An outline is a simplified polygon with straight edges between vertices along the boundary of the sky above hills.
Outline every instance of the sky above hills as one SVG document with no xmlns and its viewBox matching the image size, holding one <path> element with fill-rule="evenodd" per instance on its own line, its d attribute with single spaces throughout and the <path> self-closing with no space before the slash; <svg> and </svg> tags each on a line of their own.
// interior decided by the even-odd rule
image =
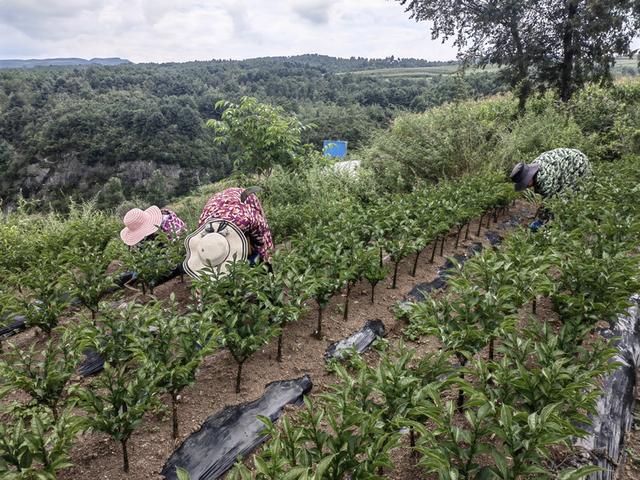
<svg viewBox="0 0 640 480">
<path fill-rule="evenodd" d="M 397 1 L 391 0 L 0 0 L 0 58 L 103 57 L 121 57 L 137 62 L 161 62 L 230 58 L 239 59 L 255 57 L 315 53 L 344 57 L 356 56 L 369 57 L 412 57 L 439 60 L 454 59 L 456 51 L 450 44 L 442 45 L 439 40 L 431 40 L 428 24 L 414 22 Z"/>
</svg>

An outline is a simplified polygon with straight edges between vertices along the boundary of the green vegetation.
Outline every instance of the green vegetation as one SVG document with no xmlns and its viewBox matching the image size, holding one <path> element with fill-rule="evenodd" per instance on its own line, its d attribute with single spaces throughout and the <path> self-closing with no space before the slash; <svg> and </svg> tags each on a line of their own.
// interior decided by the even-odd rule
<svg viewBox="0 0 640 480">
<path fill-rule="evenodd" d="M 533 160 L 541 152 L 566 145 L 580 148 L 592 160 L 615 160 L 627 155 L 640 153 L 640 89 L 637 82 L 625 82 L 609 88 L 590 86 L 579 92 L 566 104 L 559 103 L 557 97 L 551 94 L 531 99 L 526 114 L 517 117 L 517 103 L 510 97 L 450 104 L 430 110 L 424 114 L 404 114 L 396 118 L 390 130 L 376 138 L 364 154 L 365 161 L 375 173 L 380 183 L 387 188 L 403 191 L 411 190 L 422 181 L 430 181 L 476 171 L 488 167 L 499 168 L 506 172 L 517 162 Z"/>
<path fill-rule="evenodd" d="M 442 256 L 445 238 L 468 236 L 471 222 L 479 218 L 478 235 L 486 221 L 509 208 L 516 195 L 505 174 L 514 161 L 531 159 L 544 149 L 570 144 L 584 149 L 594 161 L 596 174 L 582 190 L 545 203 L 556 217 L 536 235 L 519 230 L 497 251 L 486 251 L 452 272 L 447 293 L 405 310 L 408 341 L 434 336 L 442 348 L 440 353 L 422 356 L 403 346 L 381 349 L 379 362 L 366 363 L 356 355 L 349 364 L 331 366 L 339 382 L 277 428 L 267 424 L 273 439 L 255 459 L 255 471 L 239 466 L 233 474 L 242 478 L 381 478 L 393 468 L 391 449 L 405 449 L 426 472 L 443 479 L 482 476 L 511 479 L 529 476 L 579 478 L 589 470 L 557 471 L 550 454 L 568 448 L 593 410 L 603 374 L 612 369 L 610 344 L 590 338 L 599 320 L 612 320 L 627 307 L 630 294 L 639 290 L 637 242 L 640 225 L 639 174 L 640 88 L 629 82 L 610 88 L 588 87 L 563 105 L 551 94 L 530 99 L 527 113 L 517 116 L 517 100 L 508 95 L 490 100 L 459 102 L 397 119 L 393 128 L 362 153 L 363 167 L 355 173 L 337 171 L 317 152 L 302 148 L 304 132 L 294 132 L 286 149 L 263 142 L 260 150 L 271 154 L 261 176 L 246 172 L 207 187 L 176 203 L 175 208 L 193 227 L 206 197 L 228 185 L 261 185 L 261 199 L 280 248 L 274 256 L 273 271 L 236 262 L 227 277 L 192 280 L 192 296 L 179 301 L 154 298 L 154 286 L 184 255 L 182 243 L 162 236 L 129 250 L 117 238 L 120 220 L 89 205 L 70 204 L 68 215 L 36 213 L 38 205 L 24 200 L 0 221 L 2 312 L 27 314 L 28 326 L 38 326 L 51 338 L 3 355 L 2 393 L 20 389 L 30 397 L 1 406 L 10 423 L 2 427 L 0 472 L 20 478 L 52 478 L 68 464 L 68 451 L 77 432 L 103 431 L 121 444 L 124 470 L 129 470 L 128 442 L 153 411 L 163 410 L 161 399 L 171 405 L 173 437 L 179 437 L 178 394 L 197 381 L 197 371 L 205 357 L 225 347 L 237 365 L 235 392 L 241 391 L 242 369 L 256 352 L 278 338 L 278 359 L 287 347 L 285 326 L 302 318 L 306 307 L 318 305 L 316 336 L 322 337 L 323 311 L 344 291 L 344 317 L 349 316 L 349 292 L 360 278 L 370 282 L 373 302 L 376 285 L 386 280 L 389 267 L 395 270 L 388 286 L 393 286 L 402 261 L 411 258 L 413 275 L 420 255 Z M 137 270 L 144 295 L 128 296 L 121 291 L 104 301 L 112 282 L 107 270 Z M 105 360 L 104 373 L 76 385 L 72 376 L 78 358 L 89 347 Z M 249 100 L 226 111 L 254 108 L 280 123 L 285 114 Z M 544 298 L 559 317 L 543 317 L 535 302 Z M 257 149 L 242 159 L 257 167 Z M 291 146 L 296 158 L 277 156 Z M 207 118 L 217 118 L 222 112 L 207 112 Z"/>
<path fill-rule="evenodd" d="M 300 123 L 295 117 L 287 115 L 282 108 L 259 103 L 255 98 L 243 97 L 238 104 L 221 101 L 216 104 L 216 110 L 222 111 L 220 120 L 210 119 L 206 125 L 214 130 L 218 142 L 227 146 L 228 151 L 236 158 L 234 167 L 238 170 L 248 173 L 270 171 L 276 164 L 288 168 L 295 166 L 296 157 L 301 153 L 301 133 L 309 127 Z"/>
<path fill-rule="evenodd" d="M 445 75 L 427 80 L 390 80 L 349 74 L 353 70 L 436 65 L 440 63 L 407 59 L 339 59 L 314 55 L 297 57 L 155 65 L 151 64 L 54 68 L 26 70 L 0 70 L 0 188 L 4 208 L 13 205 L 21 192 L 26 198 L 42 200 L 41 208 L 67 209 L 69 196 L 79 201 L 96 197 L 100 208 L 114 208 L 124 199 L 162 204 L 168 198 L 186 194 L 195 187 L 226 178 L 235 164 L 243 163 L 243 151 L 217 144 L 211 131 L 204 126 L 208 119 L 221 120 L 221 101 L 239 102 L 242 97 L 252 97 L 297 116 L 300 122 L 317 126 L 302 133 L 301 144 L 311 143 L 318 150 L 324 139 L 345 139 L 352 151 L 366 144 L 375 132 L 387 127 L 397 111 L 408 110 L 416 111 L 468 95 L 475 98 L 503 91 L 503 87 L 489 74 L 461 82 L 468 90 L 460 93 L 460 82 Z"/>
<path fill-rule="evenodd" d="M 79 353 L 71 343 L 72 336 L 68 334 L 55 343 L 50 339 L 46 344 L 43 351 L 32 346 L 27 349 L 13 346 L 5 360 L 0 361 L 0 377 L 6 386 L 0 390 L 0 398 L 4 396 L 16 388 L 29 395 L 34 404 L 47 408 L 55 421 L 59 420 L 59 407 L 65 400 L 68 395 L 69 384 L 79 362 Z"/>
<path fill-rule="evenodd" d="M 254 458 L 254 471 L 238 463 L 231 478 L 264 480 L 282 478 L 342 478 L 346 475 L 385 478 L 385 469 L 394 469 L 387 453 L 392 449 L 408 449 L 418 455 L 418 465 L 441 480 L 460 478 L 497 478 L 509 480 L 528 477 L 578 479 L 600 470 L 596 467 L 564 468 L 551 458 L 571 446 L 572 439 L 586 434 L 582 427 L 589 422 L 588 414 L 594 412 L 603 374 L 617 366 L 609 361 L 614 352 L 607 340 L 589 338 L 597 320 L 624 312 L 638 287 L 637 229 L 640 224 L 636 157 L 610 165 L 598 165 L 597 175 L 582 191 L 552 202 L 555 219 L 539 234 L 519 230 L 498 251 L 490 250 L 472 259 L 452 276 L 446 296 L 412 305 L 406 334 L 411 338 L 435 334 L 443 347 L 440 353 L 418 358 L 415 352 L 401 345 L 393 349 L 382 348 L 379 362 L 372 366 L 355 356 L 347 367 L 333 366 L 339 380 L 328 393 L 320 394 L 315 402 L 307 400 L 305 409 L 282 421 L 280 428 L 263 419 L 272 440 Z M 563 310 L 559 321 L 534 314 L 515 317 L 539 295 L 554 298 L 557 290 L 602 293 L 600 279 L 590 275 L 594 259 L 583 257 L 586 250 L 605 264 L 611 258 L 619 259 L 620 277 L 605 275 L 610 289 L 603 304 L 593 301 L 581 302 L 581 310 Z M 578 264 L 585 274 L 575 276 L 575 285 L 555 284 L 551 270 L 570 277 Z M 591 222 L 596 222 L 603 233 L 592 235 Z M 402 441 L 401 426 L 411 439 L 408 444 Z M 369 438 L 365 445 L 359 441 L 364 432 Z M 494 355 L 491 351 L 494 340 L 498 345 Z M 457 408 L 453 393 L 458 390 Z M 574 333 L 569 340 L 566 330 Z"/>
<path fill-rule="evenodd" d="M 432 23 L 432 36 L 444 40 L 453 39 L 465 64 L 483 67 L 498 65 L 502 67 L 499 74 L 518 98 L 518 111 L 524 113 L 526 102 L 533 91 L 553 89 L 565 103 L 588 82 L 607 84 L 612 80 L 612 68 L 618 56 L 634 54 L 633 44 L 640 24 L 640 7 L 633 1 L 625 0 L 584 2 L 551 0 L 530 0 L 506 1 L 498 4 L 467 2 L 459 0 L 397 0 L 416 21 L 427 21 Z"/>
</svg>

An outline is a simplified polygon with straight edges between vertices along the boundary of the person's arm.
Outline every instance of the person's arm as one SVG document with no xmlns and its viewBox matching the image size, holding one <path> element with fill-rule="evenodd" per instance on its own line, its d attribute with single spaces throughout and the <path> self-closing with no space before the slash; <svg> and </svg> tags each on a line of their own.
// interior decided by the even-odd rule
<svg viewBox="0 0 640 480">
<path fill-rule="evenodd" d="M 163 221 L 161 226 L 161 230 L 166 233 L 171 240 L 177 239 L 182 233 L 186 232 L 186 227 L 185 222 L 180 219 L 175 212 L 168 209 L 162 209 L 163 217 Z"/>
<path fill-rule="evenodd" d="M 250 220 L 251 226 L 246 232 L 255 250 L 260 256 L 263 262 L 270 263 L 271 253 L 274 248 L 272 235 L 258 199 L 254 195 L 246 199 L 246 204 L 251 208 Z"/>
<path fill-rule="evenodd" d="M 270 263 L 271 253 L 274 247 L 271 232 L 263 216 L 253 230 L 251 237 L 252 242 L 256 252 L 259 254 L 263 262 Z"/>
</svg>

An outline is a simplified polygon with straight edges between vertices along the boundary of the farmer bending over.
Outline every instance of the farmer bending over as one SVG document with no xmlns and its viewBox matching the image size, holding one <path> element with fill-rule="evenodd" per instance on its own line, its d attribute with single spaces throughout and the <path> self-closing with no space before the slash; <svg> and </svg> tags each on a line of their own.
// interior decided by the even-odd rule
<svg viewBox="0 0 640 480">
<path fill-rule="evenodd" d="M 145 210 L 135 208 L 128 211 L 123 218 L 123 222 L 125 226 L 120 232 L 120 236 L 122 240 L 126 245 L 131 246 L 138 244 L 144 240 L 150 240 L 156 237 L 158 230 L 167 234 L 169 238 L 174 240 L 187 230 L 185 224 L 173 211 L 165 208 L 161 209 L 154 205 Z"/>
<path fill-rule="evenodd" d="M 521 191 L 532 186 L 535 192 L 546 198 L 554 196 L 569 188 L 574 189 L 582 178 L 591 174 L 590 162 L 582 152 L 576 149 L 558 148 L 544 153 L 539 156 L 530 164 L 519 163 L 512 169 L 511 178 L 515 185 L 516 191 Z"/>
<path fill-rule="evenodd" d="M 184 268 L 186 272 L 195 277 L 199 276 L 199 271 L 205 268 L 219 269 L 224 274 L 230 261 L 248 259 L 251 264 L 261 261 L 270 267 L 271 253 L 274 247 L 271 233 L 260 202 L 255 193 L 260 188 L 252 187 L 248 189 L 230 188 L 216 194 L 208 200 L 200 216 L 198 229 L 187 237 L 185 241 L 187 252 Z"/>
<path fill-rule="evenodd" d="M 582 179 L 592 174 L 589 160 L 579 149 L 559 148 L 542 153 L 530 164 L 519 163 L 513 168 L 510 177 L 515 184 L 516 191 L 521 191 L 531 187 L 544 198 L 549 198 L 560 194 L 567 189 L 574 190 Z M 552 214 L 542 208 L 538 213 L 542 216 L 530 225 L 531 229 L 535 231 L 543 224 L 547 222 Z"/>
</svg>

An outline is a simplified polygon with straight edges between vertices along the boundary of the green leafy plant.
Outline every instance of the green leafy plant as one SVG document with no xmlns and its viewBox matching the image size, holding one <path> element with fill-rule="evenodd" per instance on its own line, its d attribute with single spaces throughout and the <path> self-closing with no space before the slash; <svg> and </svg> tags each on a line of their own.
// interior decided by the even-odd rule
<svg viewBox="0 0 640 480">
<path fill-rule="evenodd" d="M 127 302 L 116 308 L 103 308 L 99 321 L 95 322 L 86 321 L 78 325 L 77 339 L 80 349 L 91 348 L 107 363 L 114 367 L 128 365 L 135 356 L 137 344 L 152 334 L 146 326 L 147 315 L 151 308 L 135 302 Z"/>
<path fill-rule="evenodd" d="M 274 438 L 262 452 L 254 458 L 256 472 L 252 474 L 243 464 L 237 464 L 231 475 L 231 479 L 242 479 L 253 478 L 263 480 L 274 480 L 284 478 L 330 479 L 337 480 L 347 477 L 356 478 L 380 479 L 384 478 L 378 472 L 385 467 L 392 468 L 388 452 L 398 443 L 398 434 L 389 434 L 380 429 L 377 415 L 368 414 L 364 412 L 350 400 L 348 388 L 323 396 L 321 404 L 316 406 L 309 399 L 305 397 L 305 407 L 292 422 L 284 419 L 281 431 L 267 418 L 260 418 L 266 425 L 266 433 Z"/>
<path fill-rule="evenodd" d="M 287 324 L 297 322 L 307 312 L 306 302 L 308 298 L 307 292 L 309 273 L 309 268 L 304 258 L 292 251 L 280 251 L 275 253 L 273 259 L 273 272 L 265 272 L 265 274 L 252 277 L 254 281 L 250 288 L 269 312 L 271 323 L 280 327 L 280 333 L 278 337 L 277 358 L 278 362 L 282 361 L 282 352 L 284 328 Z"/>
<path fill-rule="evenodd" d="M 364 265 L 363 276 L 369 283 L 371 288 L 371 303 L 374 303 L 375 289 L 378 283 L 383 280 L 386 279 L 389 273 L 388 268 L 379 264 L 375 249 L 369 249 L 365 254 L 363 261 Z"/>
<path fill-rule="evenodd" d="M 184 388 L 194 383 L 196 379 L 196 373 L 203 360 L 213 349 L 213 339 L 218 334 L 211 324 L 203 322 L 201 316 L 193 314 L 178 314 L 177 305 L 172 293 L 169 307 L 164 307 L 159 303 L 147 304 L 144 318 L 146 327 L 152 332 L 149 336 L 136 337 L 135 354 L 139 362 L 149 363 L 155 371 L 158 378 L 158 386 L 168 393 L 171 398 L 172 420 L 173 439 L 178 439 L 178 397 Z"/>
<path fill-rule="evenodd" d="M 174 270 L 184 257 L 177 254 L 180 250 L 180 245 L 176 245 L 177 241 L 175 242 L 168 237 L 165 232 L 159 232 L 154 239 L 144 241 L 137 245 L 128 249 L 125 256 L 124 261 L 126 268 L 137 273 L 139 281 L 142 287 L 143 294 L 149 293 L 153 294 L 157 281 Z"/>
<path fill-rule="evenodd" d="M 110 258 L 104 254 L 104 246 L 93 246 L 85 244 L 79 249 L 75 249 L 68 247 L 66 252 L 71 272 L 71 277 L 70 282 L 72 289 L 72 295 L 80 301 L 82 305 L 89 309 L 93 320 L 99 310 L 100 301 L 106 293 L 110 291 L 115 285 L 113 278 L 105 273 L 110 262 Z"/>
<path fill-rule="evenodd" d="M 204 319 L 219 327 L 219 341 L 222 346 L 227 348 L 238 365 L 235 387 L 236 394 L 240 392 L 242 368 L 247 359 L 273 338 L 278 336 L 280 332 L 280 326 L 270 323 L 270 311 L 251 290 L 246 287 L 252 283 L 252 277 L 261 274 L 258 270 L 252 268 L 247 262 L 231 262 L 227 275 L 222 275 L 212 272 L 204 275 L 193 283 L 194 287 L 199 291 L 203 305 L 202 315 Z"/>
<path fill-rule="evenodd" d="M 323 313 L 327 307 L 331 298 L 344 286 L 344 277 L 341 276 L 342 264 L 342 258 L 336 257 L 336 249 L 329 243 L 315 243 L 312 238 L 304 252 L 309 262 L 315 266 L 314 270 L 310 274 L 308 288 L 318 305 L 318 316 L 317 327 L 314 333 L 315 338 L 322 338 L 322 321 Z"/>
<path fill-rule="evenodd" d="M 459 301 L 453 297 L 449 296 L 438 300 L 430 298 L 424 302 L 413 304 L 408 314 L 410 324 L 404 333 L 410 338 L 416 338 L 416 335 L 434 335 L 443 345 L 449 351 L 453 352 L 461 367 L 465 366 L 470 359 L 487 344 L 488 337 L 486 332 L 479 328 L 477 322 L 476 303 L 472 302 Z M 458 408 L 462 409 L 464 402 L 464 390 L 460 387 L 458 397 Z"/>
<path fill-rule="evenodd" d="M 420 423 L 412 424 L 421 436 L 415 451 L 422 455 L 418 463 L 428 472 L 436 473 L 441 480 L 447 480 L 481 478 L 488 467 L 482 467 L 478 460 L 480 456 L 492 451 L 487 439 L 493 428 L 492 405 L 488 403 L 478 406 L 471 401 L 468 402 L 462 425 L 457 421 L 455 403 L 451 401 L 443 401 L 436 395 L 431 395 L 430 402 L 431 407 L 423 406 L 419 410 L 435 425 L 435 429 L 430 430 Z"/>
<path fill-rule="evenodd" d="M 33 345 L 28 348 L 12 346 L 11 350 L 4 359 L 0 361 L 0 376 L 4 380 L 5 386 L 0 389 L 0 398 L 17 388 L 30 396 L 36 404 L 48 408 L 53 417 L 54 421 L 58 421 L 60 405 L 68 396 L 69 383 L 75 372 L 79 359 L 79 355 L 69 335 L 65 335 L 58 341 L 49 340 L 42 351 Z"/>
<path fill-rule="evenodd" d="M 50 263 L 43 265 L 41 269 L 35 269 L 22 281 L 29 290 L 29 295 L 21 296 L 21 311 L 24 315 L 28 326 L 38 327 L 50 337 L 53 330 L 58 324 L 61 316 L 69 304 L 68 279 L 65 275 L 61 275 L 62 266 L 57 261 L 51 261 Z"/>
<path fill-rule="evenodd" d="M 133 368 L 130 366 L 105 364 L 103 373 L 94 379 L 89 386 L 79 388 L 74 392 L 78 399 L 78 404 L 87 414 L 83 419 L 84 427 L 94 431 L 99 431 L 111 436 L 114 440 L 119 442 L 122 448 L 123 462 L 123 469 L 125 473 L 129 473 L 129 460 L 127 443 L 133 433 L 143 421 L 144 415 L 158 404 L 157 396 L 160 389 L 156 372 L 153 366 L 145 362 Z"/>
<path fill-rule="evenodd" d="M 21 417 L 13 418 L 0 424 L 0 477 L 9 479 L 22 480 L 56 480 L 58 471 L 72 466 L 68 453 L 79 430 L 79 422 L 77 417 L 73 417 L 69 411 L 65 411 L 57 421 L 53 421 L 49 415 L 40 413 L 34 413 L 29 420 Z"/>
<path fill-rule="evenodd" d="M 236 167 L 245 172 L 262 171 L 267 171 L 277 164 L 287 167 L 293 166 L 301 145 L 301 133 L 310 127 L 302 124 L 295 116 L 287 115 L 282 108 L 259 102 L 253 97 L 242 97 L 239 104 L 223 101 L 216 102 L 215 109 L 223 110 L 220 120 L 211 119 L 207 122 L 207 126 L 215 131 L 217 142 L 226 144 L 237 153 Z"/>
<path fill-rule="evenodd" d="M 498 350 L 502 359 L 498 362 L 475 361 L 469 368 L 471 376 L 478 379 L 475 389 L 480 392 L 490 401 L 510 405 L 518 410 L 530 413 L 540 413 L 547 406 L 557 404 L 558 413 L 575 425 L 586 425 L 590 421 L 585 414 L 594 411 L 599 391 L 599 379 L 617 365 L 610 360 L 615 351 L 604 341 L 595 341 L 588 348 L 580 347 L 566 351 L 561 348 L 561 340 L 547 323 L 541 325 L 534 321 L 527 330 L 518 332 L 504 332 Z"/>
</svg>

